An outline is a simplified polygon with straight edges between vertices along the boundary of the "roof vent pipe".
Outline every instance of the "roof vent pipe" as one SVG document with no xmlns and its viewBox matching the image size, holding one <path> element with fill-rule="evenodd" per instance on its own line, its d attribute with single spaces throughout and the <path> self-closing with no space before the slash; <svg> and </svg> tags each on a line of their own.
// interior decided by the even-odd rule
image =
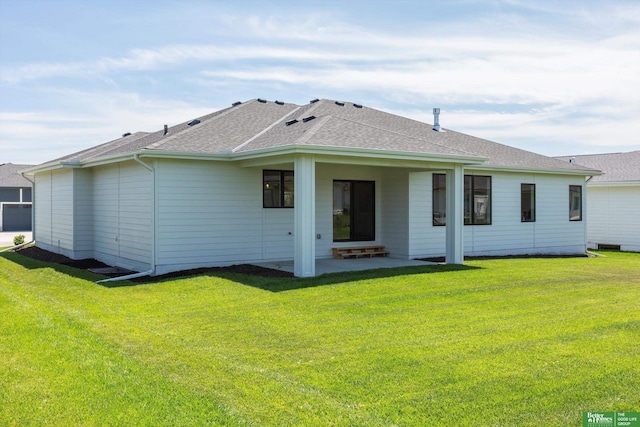
<svg viewBox="0 0 640 427">
<path fill-rule="evenodd" d="M 167 135 L 168 131 L 168 126 L 166 123 L 164 126 L 164 131 L 163 136 L 166 135 Z"/>
<path fill-rule="evenodd" d="M 434 123 L 433 130 L 440 132 L 441 128 L 439 122 L 439 120 L 440 108 L 433 108 L 434 119 Z"/>
</svg>

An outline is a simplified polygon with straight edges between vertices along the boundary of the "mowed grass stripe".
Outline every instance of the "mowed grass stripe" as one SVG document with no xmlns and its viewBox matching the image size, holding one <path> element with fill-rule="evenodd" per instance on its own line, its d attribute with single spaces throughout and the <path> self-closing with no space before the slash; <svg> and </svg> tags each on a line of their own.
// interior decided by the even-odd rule
<svg viewBox="0 0 640 427">
<path fill-rule="evenodd" d="M 68 399 L 52 385 L 52 394 L 63 395 L 52 405 L 61 420 L 73 423 L 80 415 L 84 425 L 110 418 L 103 413 L 121 414 L 122 419 L 141 425 L 183 423 L 194 420 L 233 425 L 444 425 L 453 415 L 460 425 L 539 425 L 580 425 L 581 410 L 632 410 L 640 406 L 640 400 L 631 385 L 640 381 L 638 345 L 640 333 L 640 255 L 611 253 L 605 258 L 539 259 L 472 261 L 466 264 L 474 269 L 431 268 L 345 274 L 311 279 L 279 280 L 232 275 L 220 277 L 203 276 L 143 285 L 108 289 L 94 284 L 76 270 L 57 272 L 14 254 L 0 260 L 2 288 L 17 320 L 14 330 L 31 322 L 37 326 L 22 348 L 7 352 L 8 361 L 28 350 L 44 353 L 31 343 L 49 336 L 45 324 L 59 324 L 55 342 L 82 341 L 71 356 L 68 345 L 57 345 L 48 353 L 78 365 L 79 359 L 95 359 L 100 371 L 127 371 L 121 382 L 137 381 L 140 401 L 153 406 L 144 418 L 131 407 L 134 403 L 118 399 L 104 413 L 82 398 Z M 109 383 L 104 376 L 85 381 L 79 368 L 68 373 L 69 382 L 84 383 L 84 390 L 105 389 Z M 47 383 L 53 376 L 41 367 L 33 372 L 24 367 L 19 373 L 32 381 Z M 23 310 L 15 298 L 25 292 L 31 295 Z M 32 316 L 33 311 L 53 311 L 46 319 Z M 152 393 L 160 387 L 169 388 L 168 398 Z M 33 421 L 46 414 L 44 409 L 33 411 Z M 13 402 L 2 417 L 16 412 Z M 7 378 L 9 390 L 20 381 Z M 63 403 L 81 408 L 79 414 Z M 26 403 L 37 397 L 24 397 Z"/>
</svg>

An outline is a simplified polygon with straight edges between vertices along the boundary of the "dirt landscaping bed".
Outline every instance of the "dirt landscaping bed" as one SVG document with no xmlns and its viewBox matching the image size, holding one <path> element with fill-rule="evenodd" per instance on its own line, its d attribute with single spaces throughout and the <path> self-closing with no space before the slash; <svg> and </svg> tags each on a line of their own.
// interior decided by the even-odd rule
<svg viewBox="0 0 640 427">
<path fill-rule="evenodd" d="M 205 274 L 228 273 L 238 273 L 255 276 L 281 278 L 290 278 L 294 275 L 288 272 L 256 266 L 249 264 L 240 264 L 224 267 L 201 268 L 181 271 L 151 277 L 151 275 L 130 280 L 138 283 L 153 282 L 160 281 L 171 278 L 177 278 Z M 63 255 L 53 253 L 34 246 L 29 246 L 15 251 L 24 256 L 41 261 L 55 263 L 81 269 L 105 268 L 110 266 L 94 259 L 73 260 Z M 106 276 L 115 277 L 123 274 L 106 274 Z"/>
</svg>

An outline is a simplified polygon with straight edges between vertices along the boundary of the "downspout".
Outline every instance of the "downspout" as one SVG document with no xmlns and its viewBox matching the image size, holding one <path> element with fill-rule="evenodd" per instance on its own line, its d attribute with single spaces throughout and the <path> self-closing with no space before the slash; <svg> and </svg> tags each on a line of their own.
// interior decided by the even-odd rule
<svg viewBox="0 0 640 427">
<path fill-rule="evenodd" d="M 144 162 L 139 158 L 139 154 L 134 154 L 132 159 L 144 167 L 152 173 L 152 209 L 151 216 L 153 219 L 153 225 L 151 235 L 151 269 L 147 271 L 117 277 L 109 278 L 97 281 L 96 283 L 103 283 L 117 281 L 121 281 L 152 275 L 155 273 L 156 266 L 155 262 L 156 258 L 156 238 L 155 227 L 156 219 L 155 221 L 156 207 L 156 198 L 155 194 L 156 180 L 155 169 L 151 166 Z"/>
</svg>

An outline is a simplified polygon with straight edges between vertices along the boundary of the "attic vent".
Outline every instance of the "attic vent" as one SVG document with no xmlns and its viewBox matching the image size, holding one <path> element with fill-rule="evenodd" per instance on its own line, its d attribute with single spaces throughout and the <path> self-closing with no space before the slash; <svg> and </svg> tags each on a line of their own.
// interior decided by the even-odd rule
<svg viewBox="0 0 640 427">
<path fill-rule="evenodd" d="M 286 104 L 282 101 L 279 101 L 277 100 L 274 102 L 278 105 L 283 105 Z"/>
<path fill-rule="evenodd" d="M 289 121 L 288 121 L 284 124 L 287 126 L 289 126 L 298 122 L 298 120 L 294 119 Z"/>
<path fill-rule="evenodd" d="M 572 164 L 576 164 L 576 159 L 575 157 L 571 157 L 569 161 Z"/>
<path fill-rule="evenodd" d="M 355 104 L 354 102 L 353 106 L 356 108 L 361 108 L 364 107 L 360 104 Z"/>
<path fill-rule="evenodd" d="M 188 126 L 192 126 L 200 123 L 200 120 L 196 119 L 193 120 L 188 123 Z"/>
<path fill-rule="evenodd" d="M 122 134 L 122 137 L 126 137 L 131 135 L 131 133 L 129 132 Z"/>
<path fill-rule="evenodd" d="M 335 101 L 335 104 L 339 106 L 343 106 L 346 104 L 343 102 Z"/>
<path fill-rule="evenodd" d="M 233 103 L 232 104 L 233 108 L 234 107 L 242 104 L 242 102 L 238 101 Z"/>
<path fill-rule="evenodd" d="M 316 117 L 312 115 L 307 117 L 306 117 L 301 120 L 305 123 L 312 120 L 316 118 Z"/>
<path fill-rule="evenodd" d="M 267 103 L 267 100 L 259 98 L 256 100 L 261 103 Z"/>
<path fill-rule="evenodd" d="M 310 104 L 312 104 L 320 101 L 318 100 L 320 99 L 314 99 L 310 101 Z"/>
</svg>

